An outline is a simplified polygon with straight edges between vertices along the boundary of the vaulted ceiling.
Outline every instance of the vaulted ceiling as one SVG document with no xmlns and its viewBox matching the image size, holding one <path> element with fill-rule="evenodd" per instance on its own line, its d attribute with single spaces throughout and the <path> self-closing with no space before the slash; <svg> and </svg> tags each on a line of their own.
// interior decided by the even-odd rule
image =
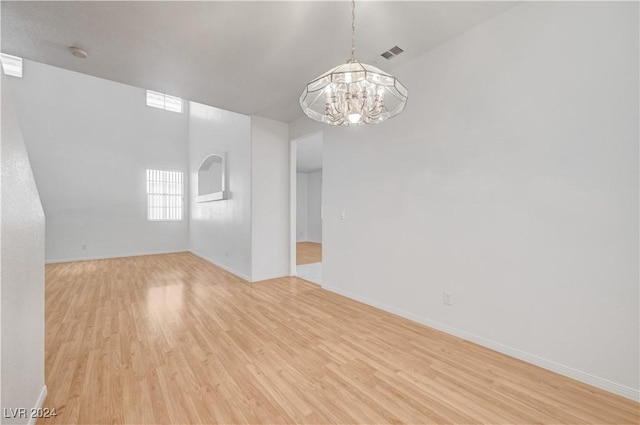
<svg viewBox="0 0 640 425">
<path fill-rule="evenodd" d="M 327 70 L 346 61 L 350 54 L 350 3 L 345 1 L 259 1 L 215 2 L 116 1 L 110 2 L 79 1 L 21 2 L 1 1 L 2 52 L 123 83 L 166 93 L 244 114 L 254 114 L 290 123 L 301 114 L 298 98 L 306 82 Z M 359 59 L 388 71 L 513 6 L 512 2 L 358 1 L 356 8 L 357 54 Z M 75 58 L 66 49 L 73 44 L 89 52 L 86 60 Z M 390 60 L 383 59 L 380 54 L 397 45 L 405 52 Z"/>
</svg>

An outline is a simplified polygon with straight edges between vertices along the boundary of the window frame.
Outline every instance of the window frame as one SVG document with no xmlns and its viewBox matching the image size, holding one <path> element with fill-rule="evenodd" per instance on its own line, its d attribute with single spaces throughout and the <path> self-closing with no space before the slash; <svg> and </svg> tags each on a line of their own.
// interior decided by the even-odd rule
<svg viewBox="0 0 640 425">
<path fill-rule="evenodd" d="M 152 169 L 148 168 L 145 173 L 146 193 L 147 203 L 146 214 L 148 222 L 175 222 L 184 220 L 184 192 L 185 188 L 184 175 L 183 171 Z M 153 210 L 156 214 L 151 214 Z"/>
<path fill-rule="evenodd" d="M 146 105 L 153 108 L 169 111 L 169 112 L 182 113 L 184 112 L 184 101 L 182 98 L 150 90 L 146 90 Z M 175 105 L 179 105 L 179 109 L 176 108 Z"/>
</svg>

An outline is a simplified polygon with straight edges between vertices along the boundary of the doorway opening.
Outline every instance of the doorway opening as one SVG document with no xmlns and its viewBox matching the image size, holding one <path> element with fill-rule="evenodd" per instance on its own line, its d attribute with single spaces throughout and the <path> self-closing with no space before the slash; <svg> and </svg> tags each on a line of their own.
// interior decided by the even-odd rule
<svg viewBox="0 0 640 425">
<path fill-rule="evenodd" d="M 317 132 L 292 141 L 291 152 L 291 215 L 292 219 L 291 228 L 291 266 L 291 274 L 317 284 L 322 284 L 322 180 L 322 147 L 323 141 L 322 132 Z"/>
</svg>

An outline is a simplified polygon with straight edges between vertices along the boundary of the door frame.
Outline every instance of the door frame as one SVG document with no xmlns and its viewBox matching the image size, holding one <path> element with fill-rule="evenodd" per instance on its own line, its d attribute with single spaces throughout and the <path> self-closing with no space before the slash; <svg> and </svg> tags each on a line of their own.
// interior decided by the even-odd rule
<svg viewBox="0 0 640 425">
<path fill-rule="evenodd" d="M 319 134 L 323 137 L 323 131 L 319 130 L 304 135 L 290 141 L 290 276 L 297 276 L 297 269 L 296 265 L 297 259 L 297 176 L 297 147 L 299 141 Z M 324 139 L 323 141 L 323 151 L 324 149 Z"/>
</svg>

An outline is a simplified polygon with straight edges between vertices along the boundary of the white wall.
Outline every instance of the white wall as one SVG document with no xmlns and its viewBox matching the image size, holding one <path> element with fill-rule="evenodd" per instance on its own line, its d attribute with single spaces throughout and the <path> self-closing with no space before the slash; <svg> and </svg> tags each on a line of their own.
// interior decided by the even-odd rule
<svg viewBox="0 0 640 425">
<path fill-rule="evenodd" d="M 308 173 L 297 172 L 296 175 L 296 240 L 299 242 L 308 241 Z"/>
<path fill-rule="evenodd" d="M 289 274 L 289 168 L 289 151 L 288 124 L 255 116 L 251 116 L 252 158 L 251 194 L 252 277 L 252 281 L 256 281 L 285 276 Z"/>
<path fill-rule="evenodd" d="M 321 218 L 322 198 L 322 170 L 308 173 L 308 206 L 307 210 L 308 216 L 307 222 L 308 236 L 308 241 L 319 243 L 322 243 L 322 222 Z"/>
<path fill-rule="evenodd" d="M 638 398 L 639 379 L 638 198 L 638 3 L 626 2 L 525 2 L 393 71 L 409 89 L 410 96 L 406 112 L 386 123 L 354 128 L 321 127 L 303 117 L 290 126 L 291 139 L 324 129 L 324 230 L 323 283 L 331 289 L 631 398 Z M 453 306 L 443 305 L 443 290 L 453 293 Z"/>
<path fill-rule="evenodd" d="M 189 229 L 189 249 L 196 254 L 222 267 L 247 280 L 251 280 L 251 156 L 252 152 L 251 139 L 251 120 L 248 116 L 193 102 L 189 103 L 189 164 L 191 183 L 190 195 L 191 211 L 191 219 Z M 202 203 L 195 203 L 197 192 L 197 170 L 204 158 L 213 153 L 225 153 L 227 173 L 226 178 L 229 199 Z"/>
<path fill-rule="evenodd" d="M 1 220 L 0 243 L 0 320 L 1 324 L 0 337 L 0 410 L 39 407 L 46 395 L 44 376 L 44 250 L 45 224 L 44 215 L 23 141 L 17 117 L 5 83 L 6 76 L 2 75 L 2 123 L 0 157 L 1 170 L 0 179 L 0 200 Z M 4 418 L 4 412 L 0 423 L 28 423 L 28 418 Z"/>
<path fill-rule="evenodd" d="M 322 188 L 322 170 L 314 172 L 300 172 L 296 173 L 297 178 L 296 193 L 296 214 L 297 241 L 301 242 L 305 241 L 321 243 L 322 239 L 321 206 Z"/>
<path fill-rule="evenodd" d="M 182 251 L 187 249 L 188 214 L 185 210 L 185 220 L 178 222 L 147 222 L 146 168 L 187 172 L 187 113 L 178 114 L 146 106 L 145 90 L 25 60 L 23 79 L 12 79 L 11 85 L 27 148 L 47 219 L 46 234 L 46 259 L 51 262 L 68 260 L 122 256 L 151 253 Z"/>
</svg>

